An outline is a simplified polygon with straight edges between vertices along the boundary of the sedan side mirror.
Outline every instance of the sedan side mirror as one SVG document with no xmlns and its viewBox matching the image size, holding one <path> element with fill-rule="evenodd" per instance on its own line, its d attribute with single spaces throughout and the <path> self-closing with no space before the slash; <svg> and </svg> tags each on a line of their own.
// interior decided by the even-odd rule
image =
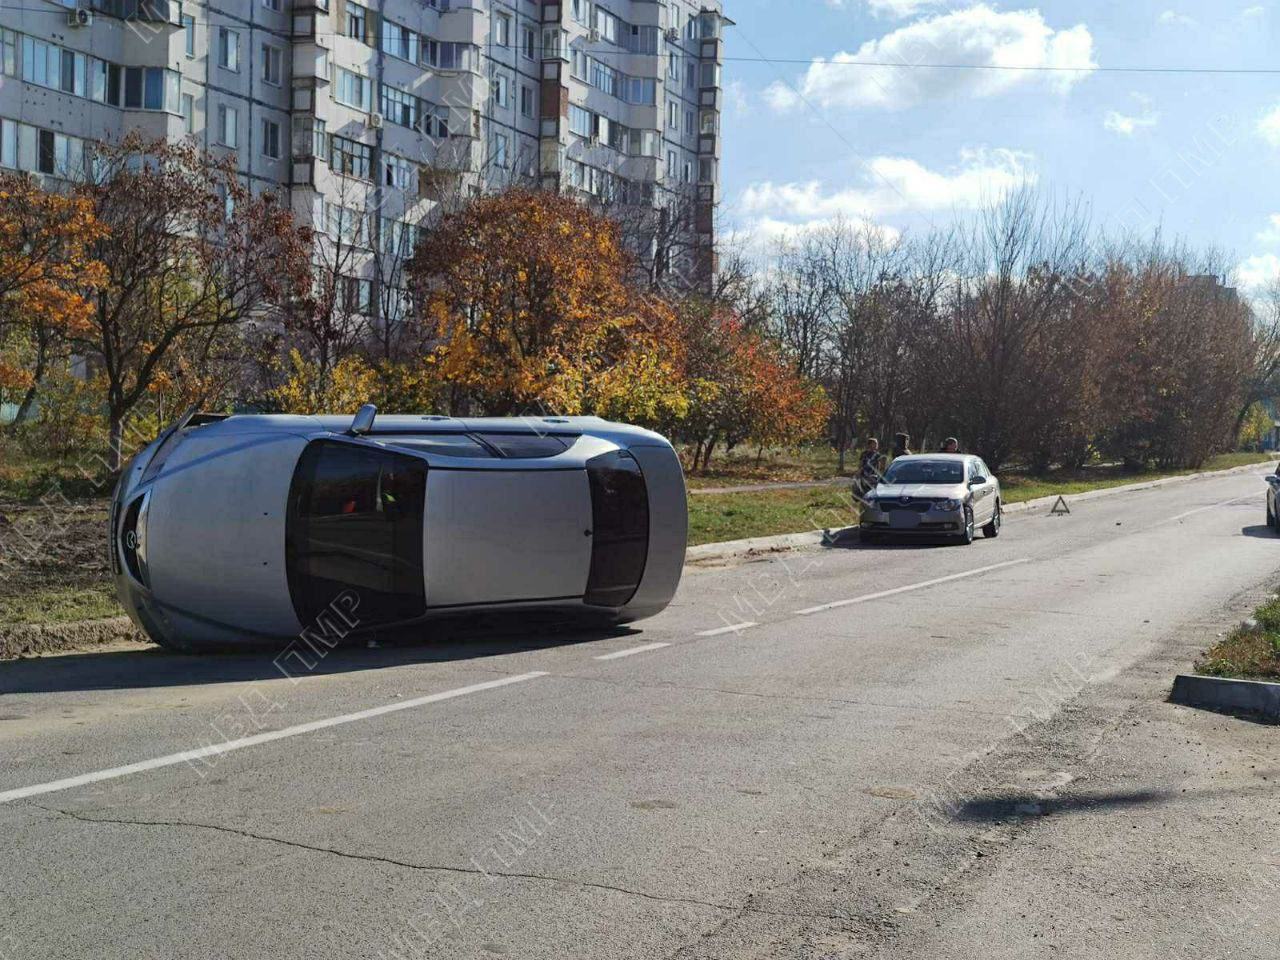
<svg viewBox="0 0 1280 960">
<path fill-rule="evenodd" d="M 971 487 L 981 485 L 987 483 L 987 478 L 979 476 L 971 478 L 967 483 Z"/>
</svg>

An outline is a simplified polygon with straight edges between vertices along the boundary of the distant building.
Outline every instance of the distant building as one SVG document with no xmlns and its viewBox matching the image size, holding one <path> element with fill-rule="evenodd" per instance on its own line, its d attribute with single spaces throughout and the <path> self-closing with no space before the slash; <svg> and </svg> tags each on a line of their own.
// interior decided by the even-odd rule
<svg viewBox="0 0 1280 960">
<path fill-rule="evenodd" d="M 396 309 L 397 296 L 374 263 L 379 252 L 399 258 L 412 247 L 417 224 L 432 205 L 511 183 L 530 183 L 594 198 L 638 225 L 627 233 L 656 274 L 674 270 L 695 283 L 709 283 L 714 270 L 713 217 L 718 198 L 724 25 L 721 0 L 613 0 L 609 2 L 512 0 L 171 0 L 26 0 L 0 6 L 0 165 L 61 179 L 82 175 L 87 141 L 117 139 L 130 130 L 173 140 L 190 134 L 213 152 L 235 152 L 243 178 L 256 189 L 286 188 L 298 218 L 369 253 L 350 262 L 350 295 L 363 314 Z"/>
</svg>

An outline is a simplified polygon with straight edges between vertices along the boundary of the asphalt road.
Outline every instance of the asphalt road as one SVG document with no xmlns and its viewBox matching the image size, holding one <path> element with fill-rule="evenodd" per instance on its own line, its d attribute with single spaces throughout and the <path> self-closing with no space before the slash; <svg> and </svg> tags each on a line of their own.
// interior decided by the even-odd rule
<svg viewBox="0 0 1280 960">
<path fill-rule="evenodd" d="M 819 551 L 688 575 L 674 607 L 656 619 L 615 634 L 452 638 L 402 648 L 338 649 L 299 679 L 282 679 L 264 654 L 196 659 L 133 650 L 0 664 L 0 957 L 127 958 L 768 958 L 1275 957 L 1280 936 L 1280 748 L 1274 728 L 1165 704 L 1172 675 L 1271 587 L 1280 568 L 1280 541 L 1262 526 L 1264 484 L 1254 475 L 1236 475 L 1079 503 L 1069 517 L 1011 517 L 1001 537 L 964 547 L 857 547 Z"/>
</svg>

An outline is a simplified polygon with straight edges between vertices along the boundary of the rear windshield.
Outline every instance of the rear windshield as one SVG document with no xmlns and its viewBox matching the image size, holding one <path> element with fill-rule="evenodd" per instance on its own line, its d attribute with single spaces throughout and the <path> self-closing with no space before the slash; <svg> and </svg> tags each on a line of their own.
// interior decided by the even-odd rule
<svg viewBox="0 0 1280 960">
<path fill-rule="evenodd" d="M 964 465 L 957 461 L 915 461 L 899 460 L 891 465 L 885 475 L 885 482 L 892 484 L 957 484 L 964 481 Z"/>
</svg>

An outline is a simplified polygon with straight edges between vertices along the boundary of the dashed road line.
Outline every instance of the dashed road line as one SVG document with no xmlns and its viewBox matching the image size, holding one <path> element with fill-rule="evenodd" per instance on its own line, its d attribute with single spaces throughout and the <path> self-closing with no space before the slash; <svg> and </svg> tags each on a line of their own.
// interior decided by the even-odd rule
<svg viewBox="0 0 1280 960">
<path fill-rule="evenodd" d="M 656 642 L 596 656 L 592 659 L 604 661 L 618 659 L 670 646 L 672 644 L 665 642 Z"/>
<path fill-rule="evenodd" d="M 185 763 L 192 763 L 238 750 L 460 697 L 547 676 L 546 671 L 537 671 L 480 683 L 325 719 L 310 722 L 138 762 L 35 785 L 0 792 L 0 804 L 40 795 L 62 791 L 89 784 Z"/>
<path fill-rule="evenodd" d="M 858 604 L 971 577 L 1020 564 L 1030 562 L 1030 558 L 1020 558 L 926 581 L 852 598 L 839 600 L 795 611 L 795 615 L 805 616 L 847 606 Z"/>
<path fill-rule="evenodd" d="M 736 633 L 754 627 L 759 626 L 759 622 L 746 621 L 717 628 L 697 632 L 695 635 L 699 637 L 713 637 L 723 635 L 729 633 Z"/>
</svg>

